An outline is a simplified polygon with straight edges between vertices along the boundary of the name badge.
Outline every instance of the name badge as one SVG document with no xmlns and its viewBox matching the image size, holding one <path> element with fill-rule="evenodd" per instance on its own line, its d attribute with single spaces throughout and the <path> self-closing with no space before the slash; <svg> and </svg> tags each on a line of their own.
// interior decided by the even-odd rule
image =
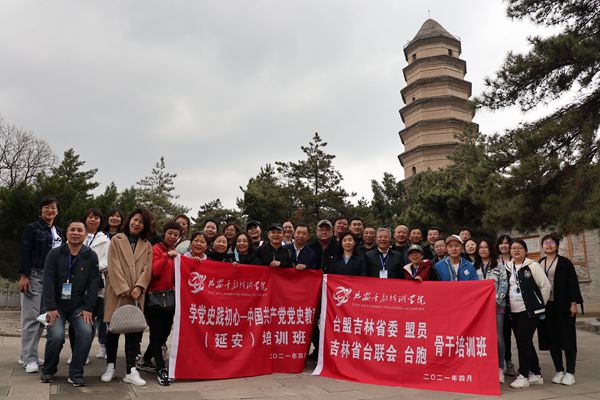
<svg viewBox="0 0 600 400">
<path fill-rule="evenodd" d="M 61 299 L 66 300 L 67 300 L 71 299 L 72 287 L 72 283 L 63 283 L 61 297 Z"/>
<path fill-rule="evenodd" d="M 388 277 L 388 270 L 383 269 L 379 271 L 379 277 L 385 279 L 389 278 Z"/>
</svg>

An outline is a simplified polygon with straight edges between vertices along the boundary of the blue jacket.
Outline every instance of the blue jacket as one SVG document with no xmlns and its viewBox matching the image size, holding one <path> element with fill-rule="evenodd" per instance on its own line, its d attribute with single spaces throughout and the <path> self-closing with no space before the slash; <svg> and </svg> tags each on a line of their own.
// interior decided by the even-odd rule
<svg viewBox="0 0 600 400">
<path fill-rule="evenodd" d="M 52 235 L 51 228 L 41 217 L 38 220 L 26 226 L 22 238 L 20 252 L 19 274 L 29 276 L 32 269 L 43 270 L 46 257 L 53 247 L 54 239 Z M 58 235 L 62 237 L 62 233 L 59 228 L 56 228 Z"/>
<path fill-rule="evenodd" d="M 472 263 L 468 261 L 461 257 L 460 262 L 458 269 L 458 274 L 456 274 L 453 267 L 449 257 L 446 257 L 434 265 L 437 274 L 440 281 L 452 281 L 479 280 L 477 273 Z"/>
</svg>

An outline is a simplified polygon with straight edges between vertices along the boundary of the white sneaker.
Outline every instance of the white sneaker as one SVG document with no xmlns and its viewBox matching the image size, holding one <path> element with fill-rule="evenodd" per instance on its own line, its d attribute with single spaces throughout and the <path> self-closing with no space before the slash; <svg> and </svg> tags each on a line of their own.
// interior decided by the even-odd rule
<svg viewBox="0 0 600 400">
<path fill-rule="evenodd" d="M 538 375 L 537 375 L 531 372 L 530 371 L 528 378 L 529 384 L 537 385 L 541 385 L 544 383 L 542 374 Z"/>
<path fill-rule="evenodd" d="M 518 377 L 509 385 L 513 388 L 525 388 L 529 387 L 529 383 L 528 379 L 523 376 L 524 375 L 519 374 Z"/>
<path fill-rule="evenodd" d="M 25 363 L 21 357 L 19 357 L 17 361 L 17 363 L 25 368 Z M 40 358 L 38 358 L 38 365 L 41 366 L 44 364 L 44 359 Z"/>
<path fill-rule="evenodd" d="M 96 353 L 96 358 L 101 359 L 105 359 L 107 358 L 106 345 L 102 344 L 100 344 L 100 345 L 97 355 Z"/>
<path fill-rule="evenodd" d="M 138 372 L 134 366 L 132 369 L 131 367 L 131 372 L 124 377 L 123 382 L 129 383 L 138 386 L 144 386 L 146 385 L 146 381 L 141 378 Z"/>
<path fill-rule="evenodd" d="M 560 372 L 556 372 L 556 373 L 552 380 L 552 383 L 557 384 L 561 384 L 562 382 L 562 380 L 565 375 L 566 374 L 562 371 L 558 371 Z"/>
<path fill-rule="evenodd" d="M 501 368 L 499 368 L 499 382 L 501 383 L 505 383 L 505 379 L 503 369 Z"/>
<path fill-rule="evenodd" d="M 25 371 L 28 373 L 37 373 L 39 370 L 39 366 L 37 362 L 29 362 L 25 367 Z"/>
<path fill-rule="evenodd" d="M 109 382 L 113 379 L 115 372 L 115 367 L 114 363 L 108 363 L 105 371 L 100 378 L 102 382 Z"/>
<path fill-rule="evenodd" d="M 575 382 L 574 374 L 568 373 L 566 373 L 562 379 L 562 382 L 560 382 L 564 385 L 570 386 L 576 383 Z"/>
</svg>

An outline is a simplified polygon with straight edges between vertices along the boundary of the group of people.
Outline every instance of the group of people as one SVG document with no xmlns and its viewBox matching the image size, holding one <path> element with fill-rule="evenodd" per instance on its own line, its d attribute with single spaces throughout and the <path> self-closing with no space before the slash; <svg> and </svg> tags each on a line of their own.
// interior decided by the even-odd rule
<svg viewBox="0 0 600 400">
<path fill-rule="evenodd" d="M 366 227 L 360 217 L 320 220 L 316 226 L 316 239 L 311 241 L 311 226 L 285 221 L 268 225 L 264 239 L 260 221 L 249 221 L 243 228 L 232 222 L 220 227 L 216 220 L 205 220 L 201 230 L 190 233 L 190 218 L 181 214 L 163 227 L 161 236 L 157 236 L 153 216 L 144 208 L 136 208 L 126 216 L 118 209 L 109 210 L 105 221 L 103 213 L 97 208 L 88 209 L 82 219 L 68 222 L 64 235 L 54 223 L 59 211 L 58 199 L 48 196 L 40 202 L 40 218 L 27 226 L 23 234 L 18 286 L 22 293 L 22 341 L 20 362 L 28 373 L 37 372 L 42 365 L 41 382 L 52 382 L 57 371 L 60 353 L 65 341 L 65 322 L 69 321 L 69 339 L 71 350 L 68 381 L 75 386 L 85 386 L 83 372 L 96 331 L 100 345 L 97 358 L 106 359 L 106 369 L 100 378 L 104 383 L 114 379 L 119 336 L 109 330 L 112 314 L 122 304 L 137 304 L 144 312 L 149 329 L 149 344 L 142 356 L 141 348 L 142 332 L 125 334 L 125 382 L 137 385 L 146 385 L 138 370 L 156 373 L 159 384 L 170 385 L 165 361 L 166 342 L 170 333 L 174 316 L 174 307 L 154 302 L 153 298 L 174 291 L 174 265 L 177 257 L 280 268 L 319 269 L 325 273 L 423 281 L 455 281 L 489 279 L 494 280 L 497 319 L 499 381 L 504 383 L 505 375 L 516 375 L 511 355 L 511 330 L 516 338 L 519 364 L 518 376 L 510 385 L 516 389 L 544 383 L 533 341 L 534 331 L 538 330 L 540 350 L 550 350 L 556 371 L 552 383 L 574 385 L 576 350 L 575 319 L 578 305 L 583 303 L 574 267 L 568 259 L 558 254 L 559 238 L 553 235 L 545 235 L 541 241 L 545 257 L 538 261 L 527 258 L 527 243 L 503 234 L 496 239 L 473 239 L 468 227 L 442 238 L 439 228 L 429 228 L 424 239 L 422 229 L 398 225 L 394 229 Z M 44 324 L 48 329 L 44 361 L 39 358 L 37 348 Z M 314 331 L 313 340 L 314 349 L 309 358 L 315 358 L 318 353 L 318 332 Z M 566 359 L 566 370 L 563 364 L 563 351 Z"/>
</svg>

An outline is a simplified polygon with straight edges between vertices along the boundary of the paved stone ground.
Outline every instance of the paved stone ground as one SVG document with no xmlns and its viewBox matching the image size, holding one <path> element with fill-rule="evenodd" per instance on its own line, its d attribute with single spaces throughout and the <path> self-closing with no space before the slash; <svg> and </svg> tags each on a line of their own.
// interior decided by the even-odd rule
<svg viewBox="0 0 600 400">
<path fill-rule="evenodd" d="M 98 379 L 105 367 L 104 360 L 92 359 L 92 363 L 85 368 L 87 387 L 75 388 L 66 382 L 67 374 L 66 361 L 68 350 L 64 349 L 61 355 L 61 364 L 53 385 L 39 383 L 39 374 L 27 374 L 17 362 L 20 340 L 18 336 L 18 312 L 0 311 L 0 345 L 0 399 L 13 400 L 137 400 L 238 399 L 304 400 L 308 399 L 339 400 L 382 399 L 417 400 L 474 399 L 495 398 L 471 395 L 370 385 L 311 376 L 315 363 L 310 363 L 303 374 L 278 374 L 247 378 L 207 381 L 176 382 L 168 387 L 159 386 L 153 375 L 142 372 L 142 376 L 149 382 L 146 387 L 136 387 L 121 382 L 124 375 L 124 360 L 120 357 L 117 362 L 117 378 L 110 383 L 103 383 Z M 576 375 L 577 383 L 571 387 L 552 384 L 553 369 L 550 357 L 547 351 L 539 354 L 546 381 L 544 385 L 518 390 L 510 388 L 508 384 L 501 385 L 502 398 L 520 400 L 549 399 L 600 400 L 600 335 L 590 331 L 578 330 L 579 349 Z M 97 347 L 96 341 L 91 352 L 92 357 L 96 354 Z M 43 354 L 44 338 L 40 344 L 40 354 Z"/>
</svg>

